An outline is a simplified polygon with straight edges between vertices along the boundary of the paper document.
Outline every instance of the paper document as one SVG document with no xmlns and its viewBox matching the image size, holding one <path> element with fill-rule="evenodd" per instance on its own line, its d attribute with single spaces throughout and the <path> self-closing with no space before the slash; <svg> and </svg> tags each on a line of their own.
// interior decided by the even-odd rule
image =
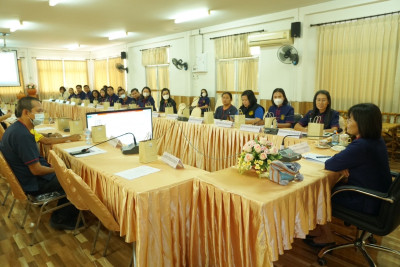
<svg viewBox="0 0 400 267">
<path fill-rule="evenodd" d="M 138 167 L 130 169 L 116 173 L 114 174 L 129 180 L 133 180 L 140 177 L 144 176 L 160 171 L 160 169 L 155 168 L 148 166 L 141 166 L 139 167 Z"/>
<path fill-rule="evenodd" d="M 108 152 L 97 147 L 93 147 L 89 149 L 89 153 L 79 154 L 80 155 L 75 155 L 75 157 L 85 157 L 100 154 Z M 76 147 L 65 149 L 66 153 L 67 151 L 68 153 L 81 151 L 81 150 L 89 147 L 91 146 L 88 145 L 84 146 Z"/>
<path fill-rule="evenodd" d="M 55 131 L 57 130 L 53 127 L 42 127 L 38 128 L 36 128 L 34 129 L 38 132 L 51 131 Z"/>
<path fill-rule="evenodd" d="M 311 153 L 307 153 L 302 155 L 305 159 L 314 161 L 318 162 L 323 163 L 330 158 L 332 157 L 330 156 L 323 155 L 319 154 Z"/>
</svg>

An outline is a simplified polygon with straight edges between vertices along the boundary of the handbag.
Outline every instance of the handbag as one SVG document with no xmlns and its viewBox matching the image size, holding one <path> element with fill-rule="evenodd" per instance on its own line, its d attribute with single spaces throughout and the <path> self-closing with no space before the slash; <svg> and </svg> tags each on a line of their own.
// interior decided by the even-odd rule
<svg viewBox="0 0 400 267">
<path fill-rule="evenodd" d="M 86 108 L 90 103 L 90 100 L 89 99 L 85 99 L 84 101 L 83 99 L 83 103 Z"/>
<path fill-rule="evenodd" d="M 130 104 L 128 105 L 129 109 L 133 109 L 138 108 L 138 105 L 136 104 Z"/>
<path fill-rule="evenodd" d="M 64 130 L 69 128 L 69 121 L 72 119 L 68 118 L 57 118 L 56 121 L 56 125 L 58 130 L 60 131 L 64 131 Z"/>
<path fill-rule="evenodd" d="M 275 160 L 271 162 L 269 170 L 269 179 L 272 181 L 281 185 L 288 185 L 289 183 L 290 182 L 294 180 L 299 181 L 303 181 L 304 177 L 303 176 L 299 171 L 301 167 L 300 163 L 294 162 L 282 162 L 278 160 Z"/>
<path fill-rule="evenodd" d="M 114 103 L 114 110 L 120 110 L 121 108 L 121 103 Z"/>
<path fill-rule="evenodd" d="M 108 109 L 110 106 L 110 102 L 103 102 L 103 108 L 104 110 L 108 110 Z"/>
<path fill-rule="evenodd" d="M 83 125 L 81 120 L 70 120 L 69 122 L 70 134 L 83 134 Z"/>
<path fill-rule="evenodd" d="M 157 141 L 153 139 L 154 140 L 142 141 L 139 144 L 139 162 L 142 163 L 147 163 L 155 161 L 158 159 L 157 152 Z"/>
<path fill-rule="evenodd" d="M 245 116 L 242 111 L 243 110 L 239 109 L 239 115 L 234 115 L 234 124 L 235 128 L 241 128 L 239 127 L 243 124 L 245 124 Z"/>
<path fill-rule="evenodd" d="M 174 111 L 171 103 L 167 103 L 165 107 L 165 115 L 172 114 L 174 114 Z"/>
<path fill-rule="evenodd" d="M 313 121 L 308 123 L 308 131 L 307 135 L 309 139 L 313 140 L 323 138 L 319 136 L 323 136 L 324 125 L 322 122 L 321 124 L 322 118 L 321 116 L 317 116 L 315 117 L 314 117 Z"/>
<path fill-rule="evenodd" d="M 207 108 L 207 111 L 204 112 L 204 124 L 214 124 L 214 114 L 211 110 L 211 108 Z"/>
<path fill-rule="evenodd" d="M 277 121 L 275 117 L 274 113 L 270 112 L 265 112 L 263 120 L 264 118 L 265 126 L 263 127 L 268 128 L 277 128 Z"/>
<path fill-rule="evenodd" d="M 92 140 L 94 143 L 103 142 L 107 140 L 106 131 L 106 126 L 104 125 L 100 125 L 96 126 L 92 126 L 91 128 Z"/>
</svg>

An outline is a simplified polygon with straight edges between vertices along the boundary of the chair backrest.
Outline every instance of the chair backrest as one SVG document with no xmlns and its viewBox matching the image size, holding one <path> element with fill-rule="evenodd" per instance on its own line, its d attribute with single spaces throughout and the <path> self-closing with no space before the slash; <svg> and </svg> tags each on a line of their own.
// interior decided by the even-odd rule
<svg viewBox="0 0 400 267">
<path fill-rule="evenodd" d="M 191 104 L 191 107 L 196 107 L 198 104 L 199 98 L 197 95 L 193 100 Z"/>
<path fill-rule="evenodd" d="M 59 182 L 67 196 L 68 200 L 79 210 L 89 210 L 89 208 L 80 194 L 79 194 L 74 186 L 72 186 L 71 179 L 67 173 L 68 170 L 65 164 L 59 156 L 51 149 L 49 152 L 49 163 L 54 167 L 57 178 Z"/>
<path fill-rule="evenodd" d="M 196 117 L 201 117 L 202 113 L 202 110 L 200 108 L 196 107 L 192 110 L 191 116 Z"/>
<path fill-rule="evenodd" d="M 376 233 L 382 236 L 386 235 L 390 233 L 397 228 L 400 224 L 400 211 L 399 213 L 400 207 L 400 175 L 397 175 L 391 185 L 388 192 L 389 197 L 393 199 L 395 203 L 391 203 L 384 201 L 382 202 L 378 219 L 380 225 L 383 225 L 381 233 Z"/>
<path fill-rule="evenodd" d="M 67 175 L 71 180 L 72 186 L 76 188 L 76 190 L 85 201 L 86 205 L 88 206 L 90 211 L 98 218 L 107 229 L 114 231 L 120 231 L 119 225 L 116 221 L 111 213 L 84 181 L 83 181 L 81 177 L 76 174 L 71 170 L 67 170 Z"/>
<path fill-rule="evenodd" d="M 347 123 L 345 119 L 341 116 L 339 116 L 339 125 L 342 130 L 343 128 L 343 131 L 345 131 L 347 127 Z"/>
<path fill-rule="evenodd" d="M 218 107 L 223 105 L 222 100 L 222 96 L 217 96 L 217 100 L 215 105 L 215 109 L 214 109 L 215 111 Z"/>
<path fill-rule="evenodd" d="M 0 141 L 1 141 L 5 131 L 2 125 L 0 123 Z"/>
<path fill-rule="evenodd" d="M 21 186 L 19 182 L 8 163 L 5 159 L 1 151 L 0 153 L 0 159 L 1 173 L 7 180 L 10 186 L 14 198 L 22 201 L 27 199 L 27 196 Z"/>
</svg>

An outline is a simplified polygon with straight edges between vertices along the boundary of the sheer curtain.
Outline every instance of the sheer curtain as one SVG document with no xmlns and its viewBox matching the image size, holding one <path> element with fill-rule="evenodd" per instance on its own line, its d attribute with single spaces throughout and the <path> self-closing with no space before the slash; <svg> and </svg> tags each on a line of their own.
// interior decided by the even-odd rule
<svg viewBox="0 0 400 267">
<path fill-rule="evenodd" d="M 240 35 L 235 35 L 224 37 L 218 38 L 214 40 L 215 44 L 216 59 L 238 58 L 243 57 L 251 57 L 250 48 L 248 42 L 248 34 L 238 34 Z"/>
<path fill-rule="evenodd" d="M 45 99 L 57 97 L 59 91 L 59 87 L 64 84 L 63 77 L 63 65 L 61 60 L 37 60 L 38 80 L 38 89 L 39 87 L 38 93 L 41 99 Z"/>
<path fill-rule="evenodd" d="M 324 89 L 329 90 L 333 98 L 332 104 L 335 109 L 346 110 L 353 105 L 362 102 L 372 102 L 379 106 L 382 112 L 400 112 L 400 58 L 399 54 L 400 26 L 399 14 L 391 15 L 339 24 L 322 26 L 318 28 L 318 52 L 317 57 L 315 90 Z"/>
<path fill-rule="evenodd" d="M 67 88 L 71 87 L 75 88 L 75 86 L 79 84 L 83 86 L 88 84 L 88 70 L 87 61 L 64 61 L 64 65 L 65 79 L 64 84 Z M 57 93 L 58 91 L 59 87 L 58 89 L 57 87 Z"/>
<path fill-rule="evenodd" d="M 168 48 L 166 47 L 157 47 L 159 48 L 154 48 L 143 50 L 142 51 L 142 65 L 145 66 L 151 65 L 168 64 Z"/>
<path fill-rule="evenodd" d="M 22 60 L 18 59 L 18 65 L 20 82 L 21 86 L 9 87 L 0 87 L 0 98 L 1 102 L 9 103 L 10 102 L 15 101 L 17 100 L 16 95 L 20 92 L 26 93 L 24 89 L 23 75 L 21 65 L 21 61 Z"/>
<path fill-rule="evenodd" d="M 258 63 L 259 63 L 258 59 L 252 58 L 248 59 L 238 60 L 238 88 L 237 86 L 238 91 L 242 92 L 246 90 L 253 90 L 254 92 L 258 92 Z"/>
<path fill-rule="evenodd" d="M 108 61 L 109 84 L 110 85 L 114 87 L 116 93 L 117 91 L 116 89 L 120 86 L 125 89 L 126 89 L 125 77 L 126 71 L 120 71 L 116 68 L 116 64 L 124 64 L 123 60 L 119 57 L 115 57 L 117 58 L 109 58 Z"/>
<path fill-rule="evenodd" d="M 104 85 L 108 85 L 108 79 L 107 64 L 107 60 L 105 59 L 103 60 L 95 60 L 94 63 L 94 84 L 95 88 L 92 89 L 95 89 L 100 90 Z"/>
</svg>

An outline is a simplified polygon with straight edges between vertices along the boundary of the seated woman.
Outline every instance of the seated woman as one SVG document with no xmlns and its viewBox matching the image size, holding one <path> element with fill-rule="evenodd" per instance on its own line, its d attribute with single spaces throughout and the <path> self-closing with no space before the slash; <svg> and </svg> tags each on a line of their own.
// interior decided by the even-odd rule
<svg viewBox="0 0 400 267">
<path fill-rule="evenodd" d="M 95 100 L 99 102 L 100 104 L 102 101 L 101 102 L 101 98 L 100 94 L 98 90 L 93 90 L 91 96 L 90 102 L 93 103 L 94 100 L 95 102 Z"/>
<path fill-rule="evenodd" d="M 133 99 L 131 98 L 126 94 L 124 89 L 122 88 L 121 87 L 118 91 L 118 94 L 119 98 L 117 102 L 120 103 L 122 104 L 120 105 L 128 105 L 132 103 Z"/>
<path fill-rule="evenodd" d="M 228 120 L 233 120 L 233 116 L 237 114 L 238 112 L 237 108 L 231 104 L 232 100 L 232 94 L 229 92 L 224 92 L 222 95 L 222 101 L 223 105 L 218 107 L 215 112 L 214 117 L 215 119 Z"/>
<path fill-rule="evenodd" d="M 142 95 L 137 103 L 140 107 L 150 106 L 151 105 L 153 107 L 153 111 L 157 111 L 155 106 L 155 102 L 152 96 L 151 95 L 151 89 L 147 86 L 142 89 Z"/>
<path fill-rule="evenodd" d="M 159 111 L 161 112 L 165 112 L 165 107 L 169 107 L 169 106 L 173 107 L 173 111 L 176 115 L 177 112 L 176 103 L 170 96 L 170 90 L 167 88 L 163 88 L 161 92 L 162 98 L 163 98 L 160 102 Z"/>
<path fill-rule="evenodd" d="M 66 92 L 66 88 L 63 86 L 62 85 L 59 89 L 60 94 L 59 97 L 64 98 L 62 99 L 67 100 L 69 96 L 69 93 Z"/>
<path fill-rule="evenodd" d="M 101 89 L 100 90 L 100 94 L 99 101 L 100 103 L 105 102 L 107 97 L 106 91 L 107 90 L 103 88 Z"/>
<path fill-rule="evenodd" d="M 210 106 L 210 100 L 208 96 L 208 93 L 206 89 L 202 89 L 201 92 L 201 93 L 197 106 L 201 109 L 202 113 L 203 115 L 206 109 Z"/>
<path fill-rule="evenodd" d="M 288 128 L 292 127 L 292 123 L 294 123 L 294 108 L 288 104 L 288 101 L 284 91 L 282 88 L 276 88 L 273 92 L 271 97 L 272 105 L 267 111 L 273 113 L 276 118 L 278 128 Z"/>
<path fill-rule="evenodd" d="M 71 98 L 75 98 L 76 96 L 75 92 L 74 94 L 74 89 L 73 88 L 69 88 L 68 91 L 69 94 L 68 99 L 69 101 Z"/>
<path fill-rule="evenodd" d="M 241 98 L 242 102 L 242 106 L 239 108 L 245 116 L 247 120 L 246 119 L 246 124 L 252 124 L 256 125 L 262 122 L 265 109 L 261 106 L 262 105 L 257 104 L 257 100 L 253 91 L 251 90 L 247 90 L 242 93 Z"/>
<path fill-rule="evenodd" d="M 382 117 L 380 109 L 376 105 L 369 103 L 365 103 L 355 105 L 349 109 L 348 114 L 347 133 L 357 138 L 347 146 L 346 149 L 337 154 L 325 162 L 325 169 L 332 171 L 338 172 L 347 178 L 345 182 L 339 182 L 339 185 L 347 184 L 374 190 L 385 193 L 387 192 L 392 182 L 386 145 L 381 136 L 382 128 Z M 341 192 L 332 197 L 332 202 L 353 210 L 373 215 L 378 214 L 381 201 L 377 199 L 353 192 Z M 334 241 L 328 225 L 323 225 L 316 228 L 310 235 L 308 241 L 306 241 L 309 245 L 322 247 Z"/>
<path fill-rule="evenodd" d="M 307 131 L 307 127 L 309 122 L 314 122 L 314 118 L 317 116 L 321 117 L 321 123 L 323 123 L 325 131 L 332 132 L 339 129 L 339 113 L 331 108 L 331 98 L 329 92 L 325 90 L 320 90 L 315 93 L 313 101 L 313 110 L 311 110 L 295 125 L 294 129 L 300 131 Z"/>
</svg>

